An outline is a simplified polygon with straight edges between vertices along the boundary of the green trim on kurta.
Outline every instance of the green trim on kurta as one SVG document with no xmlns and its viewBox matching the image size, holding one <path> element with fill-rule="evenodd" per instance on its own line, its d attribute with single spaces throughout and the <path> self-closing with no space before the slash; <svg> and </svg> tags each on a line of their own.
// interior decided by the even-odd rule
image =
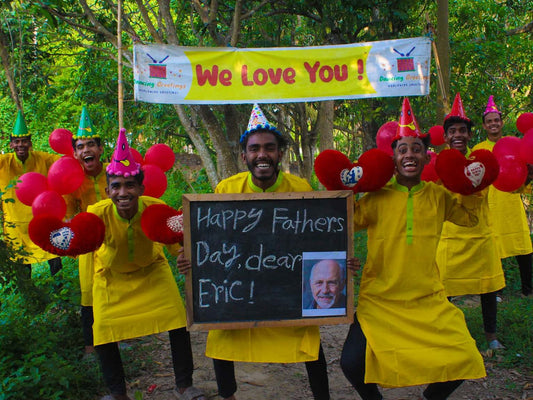
<svg viewBox="0 0 533 400">
<path fill-rule="evenodd" d="M 139 219 L 142 214 L 144 210 L 143 204 L 140 198 L 138 198 L 138 210 L 131 220 L 128 220 L 120 216 L 117 209 L 115 204 L 113 204 L 113 209 L 114 213 L 118 220 L 128 224 L 127 232 L 128 242 L 128 261 L 134 261 L 134 253 L 135 249 L 134 242 L 134 231 L 132 225 Z"/>
<path fill-rule="evenodd" d="M 392 184 L 394 189 L 408 194 L 406 208 L 406 243 L 410 246 L 413 242 L 413 225 L 414 215 L 413 194 L 420 190 L 424 187 L 425 183 L 426 182 L 422 181 L 417 184 L 410 189 L 398 183 L 394 177 Z"/>
<path fill-rule="evenodd" d="M 253 191 L 258 193 L 265 192 L 275 192 L 277 189 L 281 184 L 283 180 L 283 172 L 279 170 L 277 178 L 274 184 L 270 187 L 265 190 L 264 190 L 253 183 L 252 179 L 252 175 L 249 171 L 247 180 L 248 184 Z"/>
</svg>

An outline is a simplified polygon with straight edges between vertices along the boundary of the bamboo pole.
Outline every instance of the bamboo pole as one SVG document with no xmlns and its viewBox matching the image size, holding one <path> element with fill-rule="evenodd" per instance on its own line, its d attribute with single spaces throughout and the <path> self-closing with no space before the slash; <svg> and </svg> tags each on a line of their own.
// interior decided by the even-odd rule
<svg viewBox="0 0 533 400">
<path fill-rule="evenodd" d="M 119 129 L 124 128 L 123 115 L 123 89 L 122 72 L 123 68 L 122 57 L 122 36 L 121 32 L 122 6 L 122 1 L 118 0 L 117 11 L 117 36 L 118 58 L 118 67 L 117 71 L 118 75 L 118 115 Z"/>
<path fill-rule="evenodd" d="M 431 35 L 431 41 L 433 52 L 435 58 L 435 62 L 438 82 L 441 94 L 444 112 L 445 114 L 449 114 L 450 108 L 447 96 L 447 92 L 443 76 L 439 57 L 439 53 L 434 39 L 435 38 L 435 34 L 433 26 L 430 21 L 428 14 L 426 13 L 425 15 L 427 23 L 427 27 L 428 31 Z"/>
</svg>

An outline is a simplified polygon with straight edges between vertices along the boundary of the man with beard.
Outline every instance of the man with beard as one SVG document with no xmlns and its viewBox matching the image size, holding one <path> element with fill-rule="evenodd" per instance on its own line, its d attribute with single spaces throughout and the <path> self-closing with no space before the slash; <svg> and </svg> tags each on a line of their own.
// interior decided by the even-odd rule
<svg viewBox="0 0 533 400">
<path fill-rule="evenodd" d="M 3 199 L 2 204 L 4 233 L 4 238 L 9 242 L 15 251 L 21 247 L 24 253 L 19 255 L 18 261 L 25 265 L 27 278 L 31 278 L 31 264 L 48 260 L 51 275 L 58 273 L 62 267 L 61 258 L 45 251 L 33 243 L 28 235 L 28 225 L 33 217 L 32 208 L 19 201 L 15 192 L 16 184 L 21 175 L 30 172 L 36 172 L 46 176 L 50 167 L 61 156 L 32 150 L 32 138 L 28 131 L 22 112 L 18 111 L 16 122 L 10 140 L 10 147 L 14 152 L 0 155 L 0 191 Z M 14 201 L 4 201 L 10 198 Z"/>
<path fill-rule="evenodd" d="M 498 340 L 496 335 L 497 319 L 497 292 L 505 286 L 504 274 L 498 252 L 497 246 L 489 219 L 490 215 L 488 197 L 489 187 L 481 192 L 483 199 L 480 210 L 478 224 L 474 227 L 462 227 L 449 222 L 444 223 L 437 251 L 437 262 L 446 291 L 448 296 L 455 296 L 479 294 L 480 296 L 484 330 L 489 348 L 494 350 L 505 348 Z M 459 94 L 457 94 L 451 111 L 444 120 L 444 137 L 449 147 L 459 151 L 467 158 L 471 152 L 468 147 L 468 143 L 472 136 L 471 130 L 473 123 L 465 114 Z"/>
<path fill-rule="evenodd" d="M 321 260 L 313 266 L 311 270 L 309 282 L 311 290 L 313 296 L 313 300 L 307 308 L 314 309 L 346 308 L 346 297 L 343 293 L 345 285 L 342 268 L 336 260 Z"/>
<path fill-rule="evenodd" d="M 532 280 L 532 246 L 529 228 L 523 202 L 520 193 L 516 192 L 511 193 L 500 191 L 491 185 L 489 189 L 489 206 L 492 225 L 498 246 L 501 259 L 514 256 L 519 267 L 521 282 L 521 296 L 526 297 L 533 295 Z M 488 139 L 474 146 L 473 150 L 482 149 L 493 150 L 495 144 L 502 136 L 503 123 L 500 112 L 494 103 L 493 96 L 490 96 L 483 117 L 483 127 L 487 134 Z M 522 188 L 523 193 L 531 193 L 531 186 L 527 184 L 533 179 L 533 165 L 528 165 L 529 173 L 526 183 Z"/>
<path fill-rule="evenodd" d="M 76 214 L 86 211 L 88 206 L 107 198 L 106 189 L 107 185 L 106 178 L 105 165 L 100 159 L 103 153 L 103 148 L 100 136 L 94 129 L 87 108 L 83 106 L 78 129 L 76 134 L 72 139 L 73 155 L 81 164 L 85 174 L 84 179 L 80 187 L 72 193 L 65 196 L 67 203 L 67 218 L 72 219 Z M 81 319 L 86 354 L 94 353 L 92 328 L 93 320 L 92 297 L 92 277 L 94 272 L 91 254 L 81 254 L 78 259 L 81 294 Z"/>
<path fill-rule="evenodd" d="M 314 400 L 329 400 L 329 387 L 326 361 L 320 342 L 319 326 L 305 326 L 303 327 L 284 327 L 218 330 L 210 330 L 207 341 L 206 355 L 213 359 L 219 395 L 225 399 L 234 399 L 237 388 L 234 366 L 234 361 L 247 362 L 288 363 L 305 362 L 309 380 Z M 244 193 L 313 191 L 306 180 L 280 170 L 279 166 L 286 143 L 280 132 L 268 122 L 259 106 L 255 104 L 252 111 L 247 130 L 241 135 L 242 159 L 249 169 L 245 172 L 239 173 L 220 182 L 215 189 L 215 193 Z M 190 261 L 179 255 L 177 263 L 180 273 L 186 273 L 191 269 Z M 277 393 L 273 392 L 273 397 L 277 397 Z"/>
</svg>

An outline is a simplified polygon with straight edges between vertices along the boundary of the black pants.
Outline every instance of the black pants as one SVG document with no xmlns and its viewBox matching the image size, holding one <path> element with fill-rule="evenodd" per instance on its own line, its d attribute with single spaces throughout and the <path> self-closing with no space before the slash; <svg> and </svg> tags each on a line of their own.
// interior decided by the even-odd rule
<svg viewBox="0 0 533 400">
<path fill-rule="evenodd" d="M 59 272 L 62 268 L 62 261 L 60 257 L 49 259 L 48 262 L 50 269 L 51 276 L 53 276 Z M 31 279 L 32 269 L 32 265 L 30 264 L 23 264 L 24 266 L 27 270 L 26 274 L 28 279 Z"/>
<path fill-rule="evenodd" d="M 318 360 L 305 362 L 305 364 L 311 389 L 315 400 L 329 400 L 329 385 L 327 371 L 327 365 L 324 353 L 321 344 L 319 350 L 319 356 Z M 217 383 L 219 396 L 226 398 L 232 396 L 237 390 L 237 386 L 235 376 L 234 362 L 225 360 L 213 359 L 214 367 Z"/>
<path fill-rule="evenodd" d="M 489 293 L 481 294 L 480 297 L 481 303 L 481 307 L 483 319 L 484 331 L 486 333 L 496 333 L 497 315 L 497 302 L 496 298 L 498 292 L 491 292 Z"/>
<path fill-rule="evenodd" d="M 185 388 L 192 385 L 193 363 L 190 335 L 186 328 L 181 328 L 169 331 L 171 351 L 176 386 L 179 388 Z M 123 365 L 118 347 L 118 343 L 114 342 L 96 346 L 95 349 L 98 355 L 103 376 L 106 385 L 112 394 L 117 395 L 126 395 L 126 385 Z"/>
<path fill-rule="evenodd" d="M 82 330 L 84 341 L 85 346 L 93 346 L 93 332 L 92 328 L 94 321 L 93 310 L 93 306 L 81 306 L 81 318 Z"/>
<path fill-rule="evenodd" d="M 532 257 L 533 253 L 523 255 L 519 255 L 515 257 L 519 267 L 521 282 L 521 286 L 522 294 L 529 295 L 533 293 L 532 284 Z"/>
<path fill-rule="evenodd" d="M 363 400 L 381 400 L 382 396 L 376 383 L 364 383 L 365 369 L 366 339 L 364 335 L 357 319 L 357 315 L 354 315 L 354 322 L 350 327 L 341 355 L 341 367 L 346 377 L 358 393 Z M 464 380 L 453 381 L 432 383 L 428 385 L 423 394 L 426 399 L 431 400 L 445 400 Z"/>
</svg>

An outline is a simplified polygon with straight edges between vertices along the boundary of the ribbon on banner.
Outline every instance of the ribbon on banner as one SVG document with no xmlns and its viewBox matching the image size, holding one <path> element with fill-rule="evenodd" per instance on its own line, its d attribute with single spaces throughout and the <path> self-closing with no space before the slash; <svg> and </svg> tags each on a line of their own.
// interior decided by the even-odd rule
<svg viewBox="0 0 533 400">
<path fill-rule="evenodd" d="M 135 100 L 152 103 L 175 104 L 208 104 L 271 103 L 400 96 L 428 95 L 429 91 L 431 45 L 429 37 L 413 38 L 343 45 L 294 48 L 261 48 L 253 49 L 186 47 L 154 44 L 134 46 L 134 82 Z"/>
</svg>

